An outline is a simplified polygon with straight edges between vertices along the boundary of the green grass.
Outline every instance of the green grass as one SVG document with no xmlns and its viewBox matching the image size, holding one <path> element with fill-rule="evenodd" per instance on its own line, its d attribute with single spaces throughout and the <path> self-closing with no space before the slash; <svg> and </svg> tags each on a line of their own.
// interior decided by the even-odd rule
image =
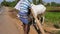
<svg viewBox="0 0 60 34">
<path fill-rule="evenodd" d="M 46 11 L 54 12 L 52 11 L 56 12 L 60 12 L 60 7 L 47 7 L 47 9 Z"/>
<path fill-rule="evenodd" d="M 60 7 L 46 7 L 48 11 L 49 10 L 60 10 Z"/>
<path fill-rule="evenodd" d="M 60 22 L 60 12 L 46 12 L 45 17 L 47 22 L 58 23 Z"/>
</svg>

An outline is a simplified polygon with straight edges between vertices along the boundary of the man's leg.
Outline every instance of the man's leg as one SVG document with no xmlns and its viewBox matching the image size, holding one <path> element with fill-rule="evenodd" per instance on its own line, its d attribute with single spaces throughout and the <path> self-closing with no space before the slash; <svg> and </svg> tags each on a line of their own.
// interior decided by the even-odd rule
<svg viewBox="0 0 60 34">
<path fill-rule="evenodd" d="M 23 24 L 24 34 L 28 34 L 30 28 L 29 24 L 30 20 L 29 16 L 25 13 L 21 13 L 20 11 L 19 16 L 20 14 L 20 20 L 21 20 Z"/>
<path fill-rule="evenodd" d="M 28 34 L 28 28 L 29 24 L 28 26 L 29 20 L 25 18 L 20 18 L 21 22 L 22 20 L 23 26 L 24 34 Z"/>
<path fill-rule="evenodd" d="M 23 26 L 24 34 L 29 34 L 27 33 L 28 31 L 28 24 L 23 24 Z"/>
</svg>

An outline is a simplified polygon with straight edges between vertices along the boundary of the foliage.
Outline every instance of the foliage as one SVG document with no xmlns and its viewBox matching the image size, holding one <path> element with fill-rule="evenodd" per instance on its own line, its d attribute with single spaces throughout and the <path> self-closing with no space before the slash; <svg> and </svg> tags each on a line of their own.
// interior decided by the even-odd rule
<svg viewBox="0 0 60 34">
<path fill-rule="evenodd" d="M 12 2 L 8 2 L 5 0 L 0 4 L 4 6 L 14 7 L 17 3 L 19 0 L 16 0 Z M 37 0 L 39 1 L 33 0 L 34 5 L 35 4 L 39 4 L 42 3 L 42 0 Z"/>
<path fill-rule="evenodd" d="M 0 4 L 4 6 L 14 7 L 17 3 L 19 0 L 16 0 L 12 2 L 8 2 L 5 0 Z M 52 2 L 51 3 L 47 3 L 46 7 L 47 6 L 51 6 L 60 7 L 60 3 Z M 40 3 L 44 4 L 42 0 L 33 0 L 33 3 L 36 4 L 40 4 Z"/>
<path fill-rule="evenodd" d="M 55 24 L 60 22 L 60 12 L 46 12 L 45 16 L 46 20 L 46 21 L 50 22 L 55 23 Z"/>
<path fill-rule="evenodd" d="M 50 2 L 49 4 L 48 2 L 46 6 L 50 6 Z"/>
<path fill-rule="evenodd" d="M 1 3 L 2 6 L 6 6 L 13 7 L 17 4 L 18 1 L 8 2 L 5 0 Z"/>
<path fill-rule="evenodd" d="M 47 6 L 51 6 L 60 7 L 60 3 L 52 2 L 51 3 L 47 3 L 46 7 Z"/>
<path fill-rule="evenodd" d="M 33 0 L 33 3 L 37 5 L 38 4 L 42 3 L 42 0 Z"/>
<path fill-rule="evenodd" d="M 48 6 L 47 9 L 47 11 L 54 12 L 60 12 L 60 7 L 56 7 Z"/>
</svg>

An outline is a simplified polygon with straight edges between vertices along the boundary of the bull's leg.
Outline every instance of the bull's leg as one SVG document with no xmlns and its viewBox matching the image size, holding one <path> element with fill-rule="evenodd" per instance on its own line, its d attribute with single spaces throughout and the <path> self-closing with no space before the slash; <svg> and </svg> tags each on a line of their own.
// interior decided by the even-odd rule
<svg viewBox="0 0 60 34">
<path fill-rule="evenodd" d="M 44 16 L 45 13 L 44 12 L 41 16 L 41 23 L 44 24 L 45 17 Z"/>
<path fill-rule="evenodd" d="M 41 24 L 45 23 L 44 22 L 44 15 L 40 14 L 39 14 L 38 18 Z"/>
<path fill-rule="evenodd" d="M 41 19 L 41 23 L 44 24 L 44 16 L 42 16 Z"/>
<path fill-rule="evenodd" d="M 42 24 L 42 20 L 43 20 L 41 16 L 41 15 L 40 13 L 37 17 L 41 24 Z"/>
</svg>

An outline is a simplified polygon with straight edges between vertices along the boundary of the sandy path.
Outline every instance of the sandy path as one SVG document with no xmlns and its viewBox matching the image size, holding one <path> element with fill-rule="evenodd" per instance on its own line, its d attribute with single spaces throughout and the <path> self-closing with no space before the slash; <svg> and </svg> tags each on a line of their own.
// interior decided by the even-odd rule
<svg viewBox="0 0 60 34">
<path fill-rule="evenodd" d="M 20 34 L 19 30 L 17 28 L 15 22 L 14 24 L 15 21 L 8 16 L 6 8 L 5 8 L 1 10 L 4 10 L 3 13 L 0 14 L 0 34 Z"/>
</svg>

